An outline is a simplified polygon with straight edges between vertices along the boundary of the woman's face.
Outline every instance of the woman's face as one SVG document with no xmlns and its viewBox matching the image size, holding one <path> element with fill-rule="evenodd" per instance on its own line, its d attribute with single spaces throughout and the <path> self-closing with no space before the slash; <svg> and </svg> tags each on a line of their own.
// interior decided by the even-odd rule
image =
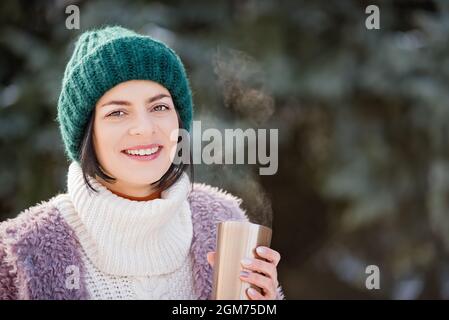
<svg viewBox="0 0 449 320">
<path fill-rule="evenodd" d="M 141 197 L 147 196 L 154 191 L 149 184 L 159 180 L 168 170 L 172 162 L 174 152 L 176 148 L 179 126 L 178 117 L 169 91 L 164 87 L 156 82 L 145 80 L 131 80 L 120 84 L 107 91 L 99 100 L 96 105 L 93 134 L 93 141 L 99 163 L 105 172 L 116 179 L 116 183 L 109 183 L 103 180 L 99 179 L 107 188 L 130 196 Z"/>
</svg>

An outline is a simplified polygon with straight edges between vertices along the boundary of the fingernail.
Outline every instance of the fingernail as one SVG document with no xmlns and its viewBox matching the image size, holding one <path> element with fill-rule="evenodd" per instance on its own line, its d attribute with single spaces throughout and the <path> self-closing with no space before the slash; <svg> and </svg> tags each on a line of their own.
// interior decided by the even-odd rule
<svg viewBox="0 0 449 320">
<path fill-rule="evenodd" d="M 241 260 L 241 263 L 246 266 L 249 266 L 252 262 L 252 260 L 248 258 L 245 258 Z"/>
<path fill-rule="evenodd" d="M 258 253 L 262 254 L 266 252 L 266 249 L 262 247 L 257 247 L 256 250 Z"/>
<path fill-rule="evenodd" d="M 257 291 L 253 288 L 249 288 L 248 291 L 249 294 L 251 295 L 255 295 Z"/>
<path fill-rule="evenodd" d="M 249 276 L 249 272 L 247 271 L 241 271 L 240 274 L 240 276 L 244 277 L 248 277 Z"/>
</svg>

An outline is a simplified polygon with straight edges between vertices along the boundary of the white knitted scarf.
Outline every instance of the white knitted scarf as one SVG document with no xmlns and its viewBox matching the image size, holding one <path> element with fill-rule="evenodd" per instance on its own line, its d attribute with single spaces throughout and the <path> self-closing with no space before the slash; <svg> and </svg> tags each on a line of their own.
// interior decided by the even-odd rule
<svg viewBox="0 0 449 320">
<path fill-rule="evenodd" d="M 112 192 L 95 179 L 89 177 L 90 184 L 100 192 L 94 193 L 88 189 L 83 179 L 82 170 L 78 163 L 72 162 L 69 168 L 67 182 L 68 192 L 73 204 L 73 212 L 65 215 L 66 219 L 75 230 L 84 249 L 95 266 L 107 274 L 127 276 L 147 276 L 164 274 L 172 272 L 180 267 L 189 253 L 192 237 L 192 224 L 190 207 L 187 200 L 190 189 L 190 180 L 185 172 L 176 183 L 162 192 L 161 198 L 147 201 L 135 201 L 120 197 Z"/>
</svg>

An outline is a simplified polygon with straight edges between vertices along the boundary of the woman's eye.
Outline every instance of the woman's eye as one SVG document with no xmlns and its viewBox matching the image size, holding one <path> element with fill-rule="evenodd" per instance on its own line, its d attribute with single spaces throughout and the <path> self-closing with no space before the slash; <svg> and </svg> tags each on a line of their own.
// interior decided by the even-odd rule
<svg viewBox="0 0 449 320">
<path fill-rule="evenodd" d="M 169 110 L 169 108 L 167 106 L 163 105 L 158 105 L 154 107 L 153 110 L 156 111 L 162 111 Z"/>
<path fill-rule="evenodd" d="M 124 112 L 120 110 L 121 111 L 115 111 L 109 114 L 108 117 L 111 116 L 117 117 L 116 116 L 116 114 L 123 113 L 124 115 Z"/>
</svg>

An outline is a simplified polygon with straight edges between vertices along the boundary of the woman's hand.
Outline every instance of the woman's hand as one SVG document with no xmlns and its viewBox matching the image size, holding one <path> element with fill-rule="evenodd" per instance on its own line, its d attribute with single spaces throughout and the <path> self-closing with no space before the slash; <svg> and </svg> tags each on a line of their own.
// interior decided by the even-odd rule
<svg viewBox="0 0 449 320">
<path fill-rule="evenodd" d="M 241 261 L 242 266 L 244 270 L 242 272 L 240 276 L 240 280 L 253 284 L 262 289 L 262 294 L 251 288 L 246 291 L 250 300 L 272 300 L 276 299 L 277 293 L 277 289 L 279 284 L 277 278 L 277 266 L 281 257 L 279 252 L 264 246 L 259 246 L 256 250 L 258 256 L 263 259 L 255 258 L 257 259 L 246 258 Z M 215 259 L 215 252 L 209 252 L 207 255 L 207 261 L 213 268 Z"/>
</svg>

